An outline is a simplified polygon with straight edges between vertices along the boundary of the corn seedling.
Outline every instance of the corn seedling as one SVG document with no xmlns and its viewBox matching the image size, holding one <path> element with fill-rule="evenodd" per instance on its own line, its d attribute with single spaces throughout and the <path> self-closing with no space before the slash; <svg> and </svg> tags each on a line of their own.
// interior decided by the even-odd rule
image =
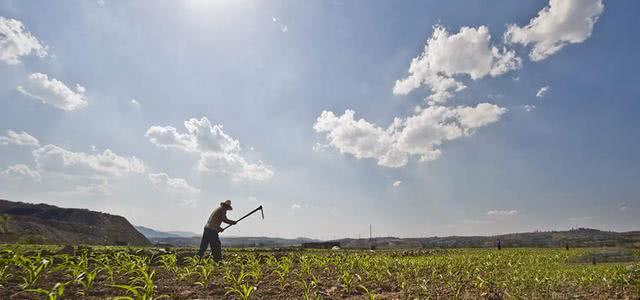
<svg viewBox="0 0 640 300">
<path fill-rule="evenodd" d="M 46 298 L 44 299 L 53 300 L 62 299 L 63 295 L 64 295 L 65 287 L 67 283 L 56 283 L 51 290 L 47 290 L 42 288 L 32 289 L 26 289 L 25 292 L 41 294 Z"/>
<path fill-rule="evenodd" d="M 0 268 L 0 288 L 3 287 L 4 283 L 14 275 L 9 272 L 9 265 L 7 264 Z"/>
<path fill-rule="evenodd" d="M 277 269 L 273 271 L 278 276 L 277 278 L 279 286 L 283 289 L 286 286 L 287 282 L 288 276 L 291 270 L 292 262 L 291 258 L 287 257 L 283 257 L 277 265 Z"/>
<path fill-rule="evenodd" d="M 287 279 L 288 273 L 287 271 L 279 270 L 278 269 L 273 272 L 278 276 L 277 279 L 279 285 L 281 289 L 284 289 L 287 283 Z"/>
<path fill-rule="evenodd" d="M 234 287 L 238 287 L 244 284 L 245 279 L 247 275 L 244 271 L 245 270 L 240 270 L 240 272 L 236 275 L 230 272 L 226 273 L 224 277 L 224 280 L 229 283 L 230 286 Z"/>
<path fill-rule="evenodd" d="M 49 266 L 50 262 L 49 260 L 40 258 L 40 256 L 37 256 L 32 259 L 22 256 L 16 256 L 14 262 L 22 271 L 21 278 L 23 282 L 21 286 L 24 289 L 28 289 L 35 286 L 46 268 Z"/>
<path fill-rule="evenodd" d="M 175 255 L 173 254 L 166 254 L 168 255 L 163 255 L 159 257 L 161 263 L 166 270 L 173 273 L 177 273 L 178 272 L 177 263 L 177 259 Z"/>
<path fill-rule="evenodd" d="M 262 269 L 260 264 L 258 260 L 256 259 L 252 259 L 247 263 L 248 267 L 248 276 L 252 277 L 254 281 L 256 283 L 260 281 L 262 277 Z"/>
<path fill-rule="evenodd" d="M 78 275 L 74 281 L 79 285 L 82 287 L 82 291 L 80 293 L 81 295 L 85 295 L 90 292 L 93 288 L 94 286 L 95 280 L 99 272 L 95 271 L 90 271 L 84 272 Z"/>
<path fill-rule="evenodd" d="M 250 299 L 256 290 L 256 287 L 251 285 L 243 284 L 238 285 L 240 286 L 236 286 L 228 287 L 226 292 L 225 295 L 232 294 L 236 296 L 238 298 L 242 300 L 246 300 Z"/>
<path fill-rule="evenodd" d="M 203 287 L 207 287 L 209 283 L 214 272 L 215 266 L 211 263 L 207 264 L 201 265 L 196 266 L 196 270 L 195 274 L 198 275 L 198 281 L 195 282 L 195 284 Z"/>
<path fill-rule="evenodd" d="M 156 286 L 154 281 L 155 271 L 147 272 L 148 267 L 142 266 L 134 273 L 138 275 L 133 277 L 129 280 L 133 285 L 112 285 L 113 287 L 125 290 L 132 294 L 132 296 L 122 297 L 118 297 L 115 299 L 127 300 L 125 299 L 136 300 L 149 300 L 165 298 L 169 298 L 167 295 L 155 296 L 156 290 Z"/>
<path fill-rule="evenodd" d="M 359 285 L 359 287 L 366 295 L 369 300 L 374 300 L 378 298 L 374 292 L 374 291 L 369 290 L 366 286 L 362 285 Z"/>
<path fill-rule="evenodd" d="M 340 281 L 342 285 L 343 289 L 346 294 L 350 294 L 353 289 L 355 282 L 355 278 L 356 278 L 353 274 L 348 271 L 345 271 L 340 278 Z"/>
<path fill-rule="evenodd" d="M 279 252 L 269 253 L 264 250 L 228 250 L 224 263 L 214 263 L 209 256 L 201 260 L 194 256 L 182 260 L 180 251 L 194 251 L 177 249 L 175 254 L 162 254 L 152 259 L 153 249 L 143 251 L 122 247 L 92 247 L 78 255 L 54 254 L 57 248 L 50 246 L 20 245 L 0 245 L 0 298 L 10 295 L 49 299 L 72 298 L 90 298 L 99 291 L 102 298 L 147 300 L 168 297 L 155 295 L 176 286 L 186 286 L 193 282 L 207 288 L 217 274 L 223 274 L 224 289 L 189 289 L 192 298 L 202 298 L 271 299 L 276 295 L 282 298 L 319 299 L 324 292 L 331 298 L 346 298 L 355 297 L 374 299 L 382 294 L 393 293 L 393 297 L 412 299 L 467 299 L 501 297 L 508 299 L 563 299 L 578 295 L 588 295 L 594 299 L 636 299 L 640 294 L 640 267 L 637 263 L 593 264 L 579 264 L 571 262 L 571 258 L 588 256 L 599 249 L 504 249 L 499 252 L 489 249 L 412 250 L 406 251 L 383 250 L 374 253 L 354 250 L 340 252 L 319 250 Z M 640 256 L 640 250 L 631 250 L 636 256 Z M 59 280 L 69 281 L 52 286 Z M 321 285 L 319 278 L 328 284 Z M 279 289 L 278 293 L 272 293 L 273 289 Z M 160 283 L 168 286 L 157 287 Z"/>
<path fill-rule="evenodd" d="M 316 287 L 317 286 L 315 281 L 309 281 L 302 279 L 299 282 L 303 290 L 303 299 L 307 300 L 312 299 L 313 299 L 313 291 Z"/>
<path fill-rule="evenodd" d="M 86 273 L 88 268 L 88 260 L 86 255 L 81 255 L 77 261 L 75 261 L 72 259 L 68 259 L 68 256 L 66 261 L 58 266 L 57 269 L 62 270 L 70 277 L 68 278 L 74 279 L 78 278 L 81 274 Z"/>
</svg>

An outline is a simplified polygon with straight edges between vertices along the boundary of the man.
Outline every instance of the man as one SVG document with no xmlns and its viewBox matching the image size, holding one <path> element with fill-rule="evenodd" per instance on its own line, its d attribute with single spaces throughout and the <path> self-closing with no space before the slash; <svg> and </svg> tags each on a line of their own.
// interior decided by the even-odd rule
<svg viewBox="0 0 640 300">
<path fill-rule="evenodd" d="M 206 225 L 205 225 L 198 255 L 201 259 L 208 247 L 210 245 L 214 261 L 218 262 L 222 260 L 222 254 L 221 243 L 219 237 L 219 233 L 221 233 L 225 230 L 220 226 L 222 222 L 233 225 L 237 223 L 237 222 L 227 218 L 226 213 L 227 211 L 232 210 L 231 200 L 227 200 L 219 204 L 221 205 L 213 211 Z"/>
</svg>

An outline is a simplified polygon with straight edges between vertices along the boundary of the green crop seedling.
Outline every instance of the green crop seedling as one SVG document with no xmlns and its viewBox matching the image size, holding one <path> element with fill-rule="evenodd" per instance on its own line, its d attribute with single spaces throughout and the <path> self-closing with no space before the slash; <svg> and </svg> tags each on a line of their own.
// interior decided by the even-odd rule
<svg viewBox="0 0 640 300">
<path fill-rule="evenodd" d="M 352 250 L 339 252 L 322 250 L 275 252 L 267 250 L 245 250 L 227 249 L 224 263 L 215 263 L 209 256 L 199 259 L 189 248 L 177 249 L 175 253 L 155 255 L 150 248 L 143 252 L 136 248 L 120 247 L 95 247 L 77 254 L 53 254 L 56 250 L 50 246 L 1 245 L 0 250 L 0 299 L 20 298 L 28 294 L 36 294 L 47 299 L 77 298 L 146 299 L 170 298 L 175 299 L 201 298 L 270 299 L 342 299 L 346 298 L 457 299 L 494 298 L 513 299 L 567 298 L 610 299 L 626 298 L 634 299 L 640 296 L 640 267 L 637 262 L 602 263 L 594 265 L 590 263 L 573 263 L 575 259 L 601 250 L 597 249 L 503 249 L 499 252 L 487 249 L 416 250 L 408 255 L 403 251 L 384 250 L 373 252 Z M 640 251 L 633 250 L 635 257 L 640 256 Z"/>
</svg>

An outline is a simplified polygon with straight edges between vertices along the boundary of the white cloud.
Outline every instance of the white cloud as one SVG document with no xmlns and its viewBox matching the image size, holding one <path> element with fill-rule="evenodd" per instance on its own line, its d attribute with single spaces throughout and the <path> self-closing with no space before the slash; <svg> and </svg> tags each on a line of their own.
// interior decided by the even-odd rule
<svg viewBox="0 0 640 300">
<path fill-rule="evenodd" d="M 28 78 L 24 85 L 17 86 L 17 90 L 27 96 L 39 100 L 44 103 L 49 104 L 66 111 L 70 111 L 82 108 L 88 104 L 86 94 L 85 96 L 86 89 L 77 83 L 74 91 L 62 82 L 53 78 L 49 79 L 46 74 L 38 73 L 33 73 Z"/>
<path fill-rule="evenodd" d="M 5 136 L 0 136 L 0 144 L 5 145 L 12 144 L 24 146 L 30 146 L 37 147 L 39 146 L 39 142 L 36 138 L 25 132 L 18 133 L 12 130 L 7 130 Z"/>
<path fill-rule="evenodd" d="M 482 103 L 474 107 L 460 106 L 456 107 L 430 106 L 405 119 L 396 118 L 391 125 L 386 128 L 382 128 L 363 119 L 354 120 L 355 111 L 348 110 L 341 116 L 336 116 L 333 112 L 325 111 L 319 116 L 314 125 L 314 130 L 319 133 L 325 133 L 328 144 L 336 148 L 342 153 L 349 153 L 359 159 L 366 158 L 372 158 L 377 160 L 379 165 L 387 167 L 401 167 L 407 164 L 410 155 L 417 155 L 421 161 L 429 161 L 437 159 L 441 154 L 440 145 L 444 142 L 473 134 L 476 129 L 498 121 L 501 115 L 505 113 L 507 109 L 488 103 Z"/>
<path fill-rule="evenodd" d="M 135 99 L 131 99 L 130 103 L 132 103 L 130 104 L 136 108 L 136 109 L 140 109 L 141 107 L 141 105 L 139 101 Z"/>
<path fill-rule="evenodd" d="M 313 151 L 318 152 L 323 152 L 327 149 L 331 147 L 330 145 L 326 144 L 319 143 L 315 143 L 313 147 L 312 148 Z"/>
<path fill-rule="evenodd" d="M 631 209 L 627 206 L 623 206 L 618 209 L 622 212 L 630 211 L 629 210 Z"/>
<path fill-rule="evenodd" d="M 539 89 L 536 94 L 536 97 L 541 98 L 542 98 L 546 95 L 550 88 L 549 86 L 544 86 Z"/>
<path fill-rule="evenodd" d="M 123 157 L 116 154 L 109 149 L 104 150 L 102 153 L 93 154 L 89 154 L 81 152 L 72 152 L 55 145 L 48 144 L 37 149 L 32 152 L 39 170 L 70 175 L 106 177 L 111 176 L 115 177 L 122 176 L 129 173 L 143 173 L 145 169 L 144 164 L 137 157 Z"/>
<path fill-rule="evenodd" d="M 23 164 L 18 164 L 7 167 L 7 169 L 0 171 L 0 176 L 11 179 L 28 180 L 40 181 L 41 177 L 40 173 Z"/>
<path fill-rule="evenodd" d="M 476 80 L 489 75 L 493 77 L 500 75 L 512 70 L 520 68 L 522 60 L 516 56 L 515 52 L 504 48 L 500 50 L 496 47 L 491 45 L 491 36 L 486 26 L 481 26 L 477 28 L 463 27 L 455 34 L 449 34 L 444 27 L 436 26 L 432 36 L 427 42 L 423 53 L 412 60 L 409 69 L 409 77 L 396 81 L 393 94 L 406 94 L 423 85 L 430 88 L 432 94 L 428 98 L 431 104 L 444 102 L 456 93 L 467 87 L 461 82 L 454 78 L 458 75 L 468 75 L 471 79 Z"/>
<path fill-rule="evenodd" d="M 604 5 L 602 0 L 550 0 L 549 5 L 540 10 L 535 18 L 531 19 L 528 25 L 520 27 L 516 25 L 510 25 L 505 33 L 505 41 L 512 43 L 517 43 L 525 45 L 533 44 L 533 48 L 530 53 L 529 56 L 532 61 L 539 61 L 544 59 L 555 53 L 568 44 L 580 43 L 589 38 L 592 32 L 594 25 L 604 10 Z"/>
<path fill-rule="evenodd" d="M 301 207 L 302 206 L 298 204 L 294 204 L 290 207 L 293 209 L 300 209 Z"/>
<path fill-rule="evenodd" d="M 74 187 L 74 189 L 68 192 L 65 192 L 62 194 L 74 196 L 89 197 L 93 197 L 108 196 L 112 194 L 112 186 L 108 181 L 104 180 L 99 183 L 93 183 L 86 185 L 78 185 Z"/>
<path fill-rule="evenodd" d="M 288 26 L 282 23 L 279 18 L 275 17 L 272 17 L 272 21 L 277 24 L 280 28 L 281 32 L 285 33 L 288 32 Z"/>
<path fill-rule="evenodd" d="M 487 212 L 487 215 L 508 216 L 513 216 L 518 214 L 518 211 L 516 210 L 491 210 Z"/>
<path fill-rule="evenodd" d="M 400 167 L 407 163 L 407 154 L 397 150 L 396 143 L 394 136 L 396 129 L 392 124 L 387 130 L 370 123 L 363 119 L 357 120 L 354 119 L 355 112 L 351 110 L 347 110 L 342 116 L 336 116 L 333 112 L 325 111 L 318 117 L 313 127 L 316 132 L 321 133 L 326 133 L 326 138 L 329 144 L 337 149 L 342 153 L 348 153 L 354 155 L 357 159 L 368 158 L 374 158 L 378 160 L 378 164 L 389 167 Z"/>
<path fill-rule="evenodd" d="M 271 179 L 275 173 L 270 168 L 260 161 L 256 163 L 250 163 L 237 153 L 226 153 L 208 152 L 206 153 L 202 153 L 198 164 L 198 170 L 228 175 L 234 181 L 243 181 L 247 180 L 264 181 Z"/>
<path fill-rule="evenodd" d="M 152 184 L 158 187 L 174 193 L 183 194 L 196 194 L 200 192 L 200 190 L 190 185 L 185 179 L 179 178 L 173 178 L 169 177 L 166 173 L 158 173 L 154 174 L 149 174 L 148 177 Z"/>
<path fill-rule="evenodd" d="M 185 151 L 198 153 L 201 152 L 213 152 L 234 153 L 240 151 L 240 143 L 232 138 L 223 131 L 223 126 L 218 124 L 212 126 L 210 122 L 205 116 L 200 119 L 191 118 L 183 123 L 188 133 L 179 133 L 176 128 L 169 126 L 152 126 L 147 130 L 146 135 L 152 143 L 160 147 L 167 148 L 178 148 Z"/>
<path fill-rule="evenodd" d="M 31 32 L 26 31 L 21 21 L 17 20 L 0 17 L 0 61 L 3 61 L 8 64 L 16 64 L 20 63 L 20 58 L 31 54 L 32 53 L 39 57 L 45 57 L 47 54 L 47 47 L 41 44 L 39 40 L 30 33 Z"/>
<path fill-rule="evenodd" d="M 524 110 L 528 112 L 530 112 L 534 111 L 537 107 L 534 105 L 526 104 L 528 105 L 524 105 Z"/>
<path fill-rule="evenodd" d="M 177 132 L 176 128 L 169 126 L 162 127 L 160 126 L 151 126 L 147 131 L 145 135 L 151 143 L 163 148 L 176 148 L 191 152 L 197 152 L 196 146 L 194 144 L 195 142 L 191 140 L 193 135 L 187 134 L 182 134 Z"/>
<path fill-rule="evenodd" d="M 399 187 L 401 185 L 402 181 L 398 181 L 400 180 L 393 182 L 392 186 L 395 187 Z"/>
<path fill-rule="evenodd" d="M 241 151 L 240 142 L 234 139 L 225 133 L 222 125 L 212 125 L 206 117 L 202 117 L 200 120 L 193 118 L 184 122 L 187 133 L 179 133 L 176 128 L 169 126 L 153 126 L 148 129 L 146 136 L 151 143 L 163 148 L 176 148 L 188 152 L 197 153 L 201 156 L 198 162 L 198 169 L 202 171 L 218 173 L 228 175 L 232 180 L 237 181 L 251 180 L 262 181 L 272 178 L 274 173 L 269 166 L 260 161 L 253 163 L 247 161 L 240 153 Z"/>
</svg>

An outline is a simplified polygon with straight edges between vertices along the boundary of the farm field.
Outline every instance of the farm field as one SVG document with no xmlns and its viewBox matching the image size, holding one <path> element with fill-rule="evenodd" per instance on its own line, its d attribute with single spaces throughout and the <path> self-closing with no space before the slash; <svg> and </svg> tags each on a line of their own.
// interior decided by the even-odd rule
<svg viewBox="0 0 640 300">
<path fill-rule="evenodd" d="M 112 247 L 75 247 L 5 245 L 0 248 L 0 299 L 103 299 L 107 298 L 132 299 L 429 299 L 637 299 L 639 290 L 640 265 L 636 263 L 572 263 L 576 259 L 592 253 L 593 249 L 504 249 L 500 251 L 492 249 L 473 249 L 384 251 L 326 250 L 253 250 L 233 249 L 225 251 L 225 262 L 218 265 L 206 256 L 200 263 L 194 255 L 196 250 L 187 248 L 171 249 Z"/>
</svg>

